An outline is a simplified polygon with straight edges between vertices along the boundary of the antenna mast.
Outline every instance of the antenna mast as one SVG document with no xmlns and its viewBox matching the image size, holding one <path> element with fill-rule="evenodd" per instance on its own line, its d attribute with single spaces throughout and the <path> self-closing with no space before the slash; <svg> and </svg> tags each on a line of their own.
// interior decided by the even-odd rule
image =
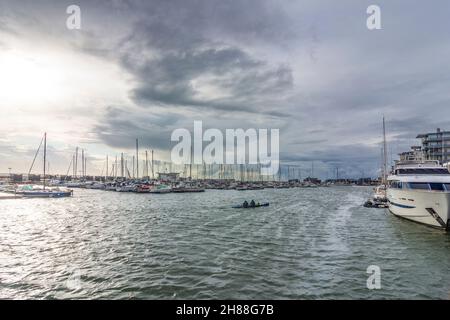
<svg viewBox="0 0 450 320">
<path fill-rule="evenodd" d="M 383 115 L 383 184 L 386 185 L 387 183 L 387 151 L 386 134 L 385 119 Z"/>
</svg>

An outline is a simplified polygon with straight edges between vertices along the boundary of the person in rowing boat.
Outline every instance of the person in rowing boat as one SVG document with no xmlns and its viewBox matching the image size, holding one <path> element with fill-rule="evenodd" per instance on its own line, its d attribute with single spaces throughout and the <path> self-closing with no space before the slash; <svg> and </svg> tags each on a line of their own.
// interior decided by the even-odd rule
<svg viewBox="0 0 450 320">
<path fill-rule="evenodd" d="M 247 201 L 245 200 L 243 204 L 244 209 L 245 208 L 249 208 L 247 207 L 249 206 Z"/>
<path fill-rule="evenodd" d="M 250 207 L 255 207 L 256 205 L 255 201 L 253 200 L 251 200 L 250 205 Z"/>
</svg>

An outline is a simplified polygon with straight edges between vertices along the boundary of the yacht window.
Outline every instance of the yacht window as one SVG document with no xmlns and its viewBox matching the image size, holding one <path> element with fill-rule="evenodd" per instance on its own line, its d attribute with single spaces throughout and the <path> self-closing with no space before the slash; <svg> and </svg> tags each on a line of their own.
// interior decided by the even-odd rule
<svg viewBox="0 0 450 320">
<path fill-rule="evenodd" d="M 444 184 L 446 190 L 449 191 L 450 191 L 450 184 Z"/>
<path fill-rule="evenodd" d="M 450 173 L 447 169 L 443 168 L 422 168 L 414 169 L 416 168 L 412 169 L 399 169 L 397 170 L 397 174 L 407 174 L 412 175 L 410 174 L 419 175 L 429 175 L 438 174 L 443 175 L 443 174 L 447 175 L 450 174 Z"/>
<path fill-rule="evenodd" d="M 431 190 L 440 191 L 444 191 L 445 189 L 444 190 L 444 185 L 441 183 L 430 183 Z"/>
<path fill-rule="evenodd" d="M 430 190 L 430 187 L 428 183 L 408 183 L 408 187 L 411 189 Z"/>
</svg>

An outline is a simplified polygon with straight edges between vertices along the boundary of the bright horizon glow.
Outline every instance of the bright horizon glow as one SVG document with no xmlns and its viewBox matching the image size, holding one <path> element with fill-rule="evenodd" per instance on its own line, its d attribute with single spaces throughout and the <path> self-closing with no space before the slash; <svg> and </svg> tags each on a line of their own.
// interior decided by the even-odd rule
<svg viewBox="0 0 450 320">
<path fill-rule="evenodd" d="M 71 150 L 78 146 L 86 150 L 90 156 L 90 165 L 92 172 L 100 171 L 103 164 L 98 161 L 106 154 L 114 155 L 118 152 L 107 146 L 100 145 L 90 133 L 98 118 L 107 106 L 116 104 L 127 105 L 127 75 L 115 64 L 64 46 L 35 46 L 29 42 L 19 42 L 9 38 L 6 50 L 0 51 L 0 110 L 2 115 L 0 147 L 4 145 L 15 149 L 15 152 L 1 150 L 4 159 L 0 164 L 0 172 L 7 172 L 7 167 L 13 167 L 15 172 L 25 172 L 32 160 L 38 141 L 44 132 L 49 133 L 49 147 L 55 146 L 59 151 L 53 161 L 53 170 L 64 174 L 71 157 Z"/>
<path fill-rule="evenodd" d="M 38 102 L 42 103 L 55 101 L 62 98 L 66 92 L 63 83 L 65 79 L 64 68 L 56 63 L 52 62 L 51 56 L 36 55 L 34 54 L 27 55 L 21 52 L 14 51 L 10 51 L 0 56 L 0 86 L 2 89 L 0 93 L 1 104 L 22 104 L 26 105 Z"/>
</svg>

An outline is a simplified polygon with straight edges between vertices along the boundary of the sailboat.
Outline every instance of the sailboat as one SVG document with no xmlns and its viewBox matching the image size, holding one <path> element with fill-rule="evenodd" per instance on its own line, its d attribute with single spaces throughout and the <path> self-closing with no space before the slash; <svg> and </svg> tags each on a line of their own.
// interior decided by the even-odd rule
<svg viewBox="0 0 450 320">
<path fill-rule="evenodd" d="M 383 116 L 383 153 L 382 184 L 374 188 L 374 193 L 371 198 L 364 204 L 365 207 L 378 208 L 388 208 L 386 191 L 387 189 L 387 174 L 388 176 L 387 167 L 387 151 L 386 134 L 385 119 Z"/>
<path fill-rule="evenodd" d="M 41 198 L 54 198 L 69 197 L 73 195 L 73 191 L 69 189 L 62 188 L 56 187 L 50 187 L 46 186 L 46 175 L 47 153 L 47 133 L 44 133 L 44 136 L 39 146 L 29 172 L 31 172 L 34 163 L 39 152 L 41 146 L 43 141 L 44 146 L 43 155 L 44 159 L 43 174 L 43 186 L 37 185 L 36 186 L 30 185 L 26 185 L 19 188 L 16 193 L 22 194 L 24 197 Z"/>
</svg>

